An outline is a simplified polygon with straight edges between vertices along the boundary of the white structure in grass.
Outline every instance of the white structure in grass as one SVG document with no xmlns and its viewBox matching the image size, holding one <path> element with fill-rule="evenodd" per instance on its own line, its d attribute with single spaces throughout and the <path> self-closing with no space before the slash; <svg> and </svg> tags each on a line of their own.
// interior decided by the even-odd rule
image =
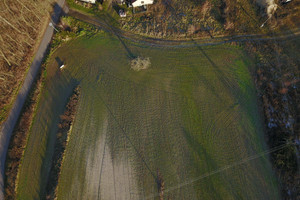
<svg viewBox="0 0 300 200">
<path fill-rule="evenodd" d="M 154 0 L 132 0 L 131 3 L 133 7 L 145 6 L 146 5 L 153 4 Z"/>
<path fill-rule="evenodd" d="M 81 1 L 94 4 L 96 3 L 96 0 L 81 0 Z"/>
</svg>

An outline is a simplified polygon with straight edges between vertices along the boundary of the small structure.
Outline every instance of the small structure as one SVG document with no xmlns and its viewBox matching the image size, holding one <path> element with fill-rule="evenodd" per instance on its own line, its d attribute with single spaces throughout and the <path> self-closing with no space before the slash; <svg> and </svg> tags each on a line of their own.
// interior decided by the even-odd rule
<svg viewBox="0 0 300 200">
<path fill-rule="evenodd" d="M 119 16 L 122 17 L 126 17 L 126 12 L 122 9 L 120 9 L 119 12 Z"/>
<path fill-rule="evenodd" d="M 293 0 L 281 0 L 281 4 L 286 4 L 292 1 Z"/>
<path fill-rule="evenodd" d="M 62 69 L 66 66 L 64 64 L 60 66 L 60 69 Z"/>
<path fill-rule="evenodd" d="M 131 5 L 134 7 L 146 6 L 152 4 L 153 4 L 154 0 L 131 0 Z"/>
<path fill-rule="evenodd" d="M 97 3 L 96 2 L 96 0 L 79 0 L 81 1 L 93 4 Z"/>
</svg>

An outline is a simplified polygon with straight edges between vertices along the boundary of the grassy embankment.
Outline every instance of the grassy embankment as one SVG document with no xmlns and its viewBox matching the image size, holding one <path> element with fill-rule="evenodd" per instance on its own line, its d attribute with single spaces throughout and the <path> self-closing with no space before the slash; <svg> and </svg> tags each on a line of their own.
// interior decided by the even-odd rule
<svg viewBox="0 0 300 200">
<path fill-rule="evenodd" d="M 79 84 L 81 88 L 81 96 L 76 117 L 66 151 L 58 186 L 58 199 L 110 198 L 142 199 L 158 193 L 157 176 L 162 177 L 164 184 L 164 197 L 184 199 L 206 198 L 204 199 L 220 198 L 279 199 L 278 186 L 270 165 L 267 155 L 234 167 L 212 174 L 215 170 L 222 169 L 265 150 L 261 120 L 257 106 L 255 89 L 249 72 L 255 66 L 242 49 L 230 45 L 223 46 L 191 48 L 152 48 L 119 40 L 112 35 L 101 33 L 95 37 L 78 39 L 64 45 L 53 54 L 47 69 L 47 78 L 42 98 L 33 124 L 21 167 L 17 192 L 18 198 L 27 199 L 43 197 L 53 151 L 59 116 L 74 86 Z M 151 62 L 151 68 L 138 72 L 130 70 L 131 55 L 149 57 Z M 58 70 L 57 57 L 68 66 L 62 71 Z"/>
<path fill-rule="evenodd" d="M 43 62 L 41 71 L 37 77 L 35 82 L 27 99 L 19 119 L 13 133 L 10 143 L 7 157 L 6 162 L 6 167 L 5 171 L 6 175 L 5 186 L 6 199 L 15 199 L 15 192 L 16 186 L 18 179 L 17 175 L 18 173 L 20 163 L 23 156 L 24 150 L 27 144 L 27 140 L 29 136 L 30 131 L 33 117 L 34 117 L 38 103 L 40 99 L 41 91 L 45 83 L 47 75 L 47 70 L 45 69 L 48 61 L 49 56 L 63 43 L 70 40 L 81 36 L 85 36 L 89 37 L 97 32 L 97 31 L 94 27 L 80 22 L 70 17 L 63 17 L 61 25 L 58 28 L 60 31 L 54 35 L 53 39 L 50 46 L 46 57 Z M 72 28 L 71 30 L 70 25 Z"/>
</svg>

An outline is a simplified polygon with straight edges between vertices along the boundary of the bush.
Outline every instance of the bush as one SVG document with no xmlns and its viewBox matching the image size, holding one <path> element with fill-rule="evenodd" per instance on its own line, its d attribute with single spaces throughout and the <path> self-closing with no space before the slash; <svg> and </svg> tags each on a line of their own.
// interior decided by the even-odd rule
<svg viewBox="0 0 300 200">
<path fill-rule="evenodd" d="M 136 57 L 138 58 L 136 58 L 132 60 L 131 61 L 131 68 L 136 71 L 144 70 L 150 67 L 151 64 L 149 56 L 148 58 Z"/>
</svg>

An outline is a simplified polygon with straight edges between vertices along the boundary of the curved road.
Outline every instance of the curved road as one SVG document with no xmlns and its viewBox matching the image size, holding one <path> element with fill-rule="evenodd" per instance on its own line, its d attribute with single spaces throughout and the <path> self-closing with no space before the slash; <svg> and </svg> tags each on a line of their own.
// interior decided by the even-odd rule
<svg viewBox="0 0 300 200">
<path fill-rule="evenodd" d="M 17 96 L 13 106 L 5 122 L 1 125 L 0 130 L 1 130 L 0 135 L 0 194 L 0 200 L 4 199 L 4 191 L 5 161 L 8 148 L 12 132 L 20 114 L 25 101 L 37 74 L 39 70 L 49 44 L 53 35 L 54 29 L 49 25 L 46 30 L 43 37 L 39 47 L 36 53 L 33 61 L 27 74 L 22 87 L 19 92 Z M 65 4 L 65 0 L 58 0 L 54 7 L 54 11 L 52 15 L 51 14 L 51 19 L 54 24 L 58 22 L 60 15 Z"/>
</svg>

